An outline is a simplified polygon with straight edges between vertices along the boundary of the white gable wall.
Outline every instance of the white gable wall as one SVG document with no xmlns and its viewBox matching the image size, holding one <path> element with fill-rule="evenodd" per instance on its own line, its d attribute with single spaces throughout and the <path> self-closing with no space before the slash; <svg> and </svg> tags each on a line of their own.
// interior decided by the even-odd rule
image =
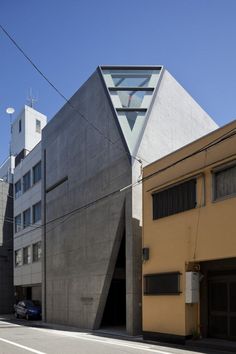
<svg viewBox="0 0 236 354">
<path fill-rule="evenodd" d="M 141 140 L 136 156 L 142 159 L 144 166 L 174 151 L 208 133 L 218 128 L 217 124 L 211 118 L 188 93 L 170 74 L 167 70 L 164 70 L 163 75 L 152 106 Z M 142 185 L 133 187 L 133 217 L 141 221 L 141 213 L 142 207 L 141 203 L 142 197 Z M 135 183 L 140 175 L 140 164 L 134 159 L 132 171 L 132 182 Z"/>
</svg>

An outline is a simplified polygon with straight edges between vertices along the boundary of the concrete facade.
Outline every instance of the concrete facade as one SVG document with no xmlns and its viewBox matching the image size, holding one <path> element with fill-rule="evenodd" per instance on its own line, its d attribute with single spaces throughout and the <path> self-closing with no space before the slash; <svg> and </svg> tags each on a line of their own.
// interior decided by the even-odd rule
<svg viewBox="0 0 236 354">
<path fill-rule="evenodd" d="M 143 330 L 146 338 L 152 339 L 184 342 L 189 336 L 206 337 L 235 340 L 236 336 L 235 314 L 234 310 L 236 281 L 236 259 L 235 222 L 236 193 L 235 142 L 236 120 L 229 124 L 176 151 L 144 168 L 143 200 L 144 204 L 143 213 L 143 247 L 149 248 L 149 258 L 143 264 L 144 287 L 143 302 Z M 163 193 L 192 179 L 195 183 L 195 205 L 181 212 L 172 212 L 164 217 L 156 218 L 153 213 L 153 199 L 156 194 Z M 179 274 L 179 293 L 169 294 L 153 293 L 159 289 L 149 291 L 145 285 L 145 277 L 175 272 Z M 191 283 L 188 278 L 194 276 L 197 281 Z M 187 200 L 186 194 L 182 195 L 179 200 Z"/>
<path fill-rule="evenodd" d="M 141 168 L 138 158 L 145 164 L 193 140 L 217 127 L 211 119 L 169 74 L 164 68 L 156 67 L 159 71 L 159 77 L 155 89 L 151 87 L 153 97 L 145 116 L 136 144 L 132 143 L 132 153 L 126 137 L 119 113 L 122 108 L 116 109 L 110 97 L 110 90 L 103 78 L 103 73 L 111 67 L 102 67 L 98 69 L 49 123 L 43 131 L 42 149 L 44 176 L 42 191 L 44 233 L 43 238 L 44 257 L 43 266 L 44 316 L 46 321 L 74 325 L 84 328 L 97 329 L 103 324 L 104 315 L 113 281 L 118 272 L 116 266 L 123 237 L 125 238 L 125 264 L 119 277 L 125 281 L 126 330 L 131 334 L 139 333 L 141 329 L 141 245 L 142 207 L 140 186 L 123 189 L 140 178 Z M 118 74 L 123 70 L 145 70 L 150 68 L 112 67 Z"/>
<path fill-rule="evenodd" d="M 12 185 L 6 182 L 0 181 L 0 313 L 4 314 L 13 312 L 14 297 L 13 280 L 13 225 L 12 221 L 13 209 L 13 193 Z"/>
</svg>

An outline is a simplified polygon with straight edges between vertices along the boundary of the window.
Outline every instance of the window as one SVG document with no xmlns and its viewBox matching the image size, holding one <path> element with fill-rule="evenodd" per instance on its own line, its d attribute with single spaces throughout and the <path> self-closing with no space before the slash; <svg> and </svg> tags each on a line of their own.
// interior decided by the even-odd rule
<svg viewBox="0 0 236 354">
<path fill-rule="evenodd" d="M 172 215 L 181 212 L 192 209 L 196 207 L 196 179 L 193 179 L 177 185 L 153 194 L 153 219 L 157 219 Z"/>
<path fill-rule="evenodd" d="M 23 228 L 24 228 L 28 227 L 31 223 L 31 212 L 30 208 L 26 210 L 23 213 Z"/>
<path fill-rule="evenodd" d="M 17 199 L 21 194 L 21 180 L 20 180 L 16 182 L 15 185 L 15 199 Z"/>
<path fill-rule="evenodd" d="M 30 246 L 26 246 L 28 247 L 23 248 L 23 264 L 29 264 L 30 262 Z"/>
<path fill-rule="evenodd" d="M 41 202 L 36 203 L 38 204 L 33 205 L 33 223 L 35 223 L 40 220 L 41 220 Z"/>
<path fill-rule="evenodd" d="M 165 273 L 153 274 L 145 275 L 144 278 L 144 295 L 176 295 L 180 294 L 180 273 L 178 272 L 173 272 L 169 273 Z"/>
<path fill-rule="evenodd" d="M 38 243 L 33 244 L 33 262 L 36 262 L 40 260 L 41 258 L 41 242 L 36 242 Z"/>
<path fill-rule="evenodd" d="M 139 137 L 144 126 L 147 113 L 151 103 L 156 86 L 160 77 L 161 67 L 116 67 L 108 67 L 101 67 L 104 80 L 106 84 L 115 110 L 117 114 L 119 123 L 123 133 L 129 149 L 132 154 L 136 147 Z"/>
<path fill-rule="evenodd" d="M 19 134 L 21 132 L 22 128 L 22 123 L 20 118 L 19 123 Z"/>
<path fill-rule="evenodd" d="M 23 192 L 25 192 L 30 188 L 31 182 L 31 174 L 29 170 L 23 177 Z"/>
<path fill-rule="evenodd" d="M 19 232 L 21 229 L 21 225 L 22 227 L 21 222 L 21 214 L 20 214 L 16 216 L 15 219 L 15 233 Z"/>
<path fill-rule="evenodd" d="M 37 183 L 40 179 L 41 181 L 41 160 L 40 162 L 36 164 L 33 168 L 33 184 Z"/>
<path fill-rule="evenodd" d="M 22 250 L 20 249 L 18 250 L 16 250 L 15 253 L 15 266 L 17 267 L 22 265 Z"/>
<path fill-rule="evenodd" d="M 37 119 L 36 120 L 36 132 L 39 133 L 41 132 L 41 121 Z"/>
<path fill-rule="evenodd" d="M 214 175 L 214 183 L 213 181 L 214 187 L 214 200 L 221 199 L 219 198 L 225 197 L 236 194 L 236 165 L 232 166 L 230 166 L 224 169 L 215 172 Z"/>
</svg>

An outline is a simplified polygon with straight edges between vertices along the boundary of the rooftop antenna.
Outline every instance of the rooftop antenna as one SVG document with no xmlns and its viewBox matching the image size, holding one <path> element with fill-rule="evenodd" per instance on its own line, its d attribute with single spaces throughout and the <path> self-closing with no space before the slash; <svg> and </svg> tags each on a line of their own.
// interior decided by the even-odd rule
<svg viewBox="0 0 236 354">
<path fill-rule="evenodd" d="M 9 149 L 9 153 L 11 157 L 11 147 L 12 131 L 12 117 L 15 111 L 15 109 L 11 107 L 9 107 L 6 109 L 6 113 L 9 115 L 10 121 L 10 134 L 11 138 L 10 136 Z"/>
<path fill-rule="evenodd" d="M 34 96 L 33 97 L 32 88 L 30 88 L 29 93 L 27 100 L 29 102 L 29 106 L 32 108 L 34 108 L 34 104 L 38 101 L 37 100 Z"/>
</svg>

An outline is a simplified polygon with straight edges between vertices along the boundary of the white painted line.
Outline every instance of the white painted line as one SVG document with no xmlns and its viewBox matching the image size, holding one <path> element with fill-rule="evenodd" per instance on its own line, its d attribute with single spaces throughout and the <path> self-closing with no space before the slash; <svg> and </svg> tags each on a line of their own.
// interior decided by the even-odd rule
<svg viewBox="0 0 236 354">
<path fill-rule="evenodd" d="M 13 345 L 20 348 L 24 349 L 33 353 L 40 354 L 46 354 L 46 353 L 36 350 L 32 348 L 27 347 L 23 345 L 10 341 L 2 338 L 0 338 L 0 341 L 5 342 L 5 343 Z"/>
<path fill-rule="evenodd" d="M 92 337 L 94 336 L 87 333 L 86 334 L 86 338 L 84 334 L 74 333 L 63 331 L 40 328 L 32 328 L 32 329 L 40 331 L 44 331 L 51 334 L 60 335 L 77 339 L 81 339 L 86 341 L 97 342 L 104 344 L 113 345 L 117 346 L 130 348 L 138 350 L 143 351 L 151 352 L 157 354 L 177 354 L 177 353 L 166 351 L 161 350 L 154 348 L 149 347 L 151 346 L 143 345 L 142 343 L 138 344 L 139 343 L 132 344 L 129 342 L 118 339 L 103 338 L 99 336 L 100 337 Z"/>
</svg>

